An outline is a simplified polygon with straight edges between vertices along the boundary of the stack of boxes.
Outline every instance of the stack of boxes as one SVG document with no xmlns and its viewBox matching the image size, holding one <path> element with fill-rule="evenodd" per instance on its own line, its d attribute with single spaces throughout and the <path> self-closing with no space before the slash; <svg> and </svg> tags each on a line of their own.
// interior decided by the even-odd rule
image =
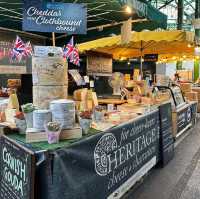
<svg viewBox="0 0 200 199">
<path fill-rule="evenodd" d="M 182 83 L 181 82 L 180 87 L 185 98 L 189 101 L 198 101 L 198 112 L 200 112 L 200 89 L 192 88 L 192 84 L 190 83 Z"/>
<path fill-rule="evenodd" d="M 61 99 L 65 99 L 67 98 L 68 88 L 68 83 L 67 64 L 64 60 L 61 53 L 56 53 L 60 51 L 55 49 L 55 53 L 49 53 L 50 50 L 53 51 L 52 47 L 43 47 L 39 48 L 38 46 L 37 50 L 40 53 L 35 53 L 35 55 L 32 59 L 32 64 L 33 86 L 33 104 L 40 109 L 47 109 L 49 108 L 49 104 L 52 100 Z M 51 56 L 48 55 L 50 54 Z"/>
<path fill-rule="evenodd" d="M 192 90 L 193 92 L 197 93 L 197 97 L 198 105 L 197 112 L 200 112 L 200 87 L 193 87 Z"/>
</svg>

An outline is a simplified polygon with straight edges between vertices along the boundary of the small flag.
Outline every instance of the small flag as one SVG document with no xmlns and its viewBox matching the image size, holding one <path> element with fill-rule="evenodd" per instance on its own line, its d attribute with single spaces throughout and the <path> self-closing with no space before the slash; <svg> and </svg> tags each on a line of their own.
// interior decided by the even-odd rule
<svg viewBox="0 0 200 199">
<path fill-rule="evenodd" d="M 25 45 L 21 38 L 20 38 L 18 35 L 14 44 L 14 47 L 11 52 L 11 59 L 14 60 L 18 60 L 20 62 L 24 51 L 25 49 Z"/>
<path fill-rule="evenodd" d="M 80 61 L 78 49 L 74 47 L 73 53 L 72 60 L 69 61 L 75 65 L 80 66 Z"/>
<path fill-rule="evenodd" d="M 67 59 L 72 63 L 75 65 L 79 66 L 80 65 L 80 61 L 78 49 L 74 46 L 74 38 L 72 35 L 72 37 L 67 45 L 64 47 L 63 52 L 63 57 Z"/>
<path fill-rule="evenodd" d="M 23 53 L 22 53 L 24 57 L 29 57 L 33 55 L 33 53 L 32 46 L 30 41 L 28 41 L 25 45 L 25 47 Z"/>
<path fill-rule="evenodd" d="M 73 35 L 69 42 L 64 48 L 63 53 L 63 57 L 67 59 L 72 59 L 72 56 L 71 58 L 74 48 L 74 40 Z"/>
</svg>

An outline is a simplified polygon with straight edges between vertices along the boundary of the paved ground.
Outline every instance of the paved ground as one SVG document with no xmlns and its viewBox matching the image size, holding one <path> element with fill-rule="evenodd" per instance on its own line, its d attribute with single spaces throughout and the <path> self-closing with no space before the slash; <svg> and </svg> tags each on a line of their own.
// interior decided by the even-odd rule
<svg viewBox="0 0 200 199">
<path fill-rule="evenodd" d="M 177 142 L 179 143 L 175 150 L 175 157 L 166 167 L 162 169 L 158 168 L 152 170 L 146 178 L 145 176 L 143 183 L 142 183 L 128 193 L 123 199 L 200 199 L 200 123 L 199 121 L 194 129 L 192 129 Z"/>
</svg>

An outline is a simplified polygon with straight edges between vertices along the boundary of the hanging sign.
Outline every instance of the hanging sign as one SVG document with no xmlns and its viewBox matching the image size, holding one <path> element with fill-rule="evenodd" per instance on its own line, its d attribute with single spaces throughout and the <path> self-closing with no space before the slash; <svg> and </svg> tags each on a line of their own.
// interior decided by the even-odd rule
<svg viewBox="0 0 200 199">
<path fill-rule="evenodd" d="M 33 165 L 34 161 L 33 153 L 23 147 L 5 136 L 2 136 L 0 140 L 0 198 L 5 199 L 34 199 L 34 169 Z"/>
<path fill-rule="evenodd" d="M 112 58 L 108 56 L 101 55 L 89 54 L 87 57 L 87 74 L 90 75 L 95 75 L 95 74 L 100 76 L 103 75 L 111 75 L 112 73 Z"/>
<path fill-rule="evenodd" d="M 27 31 L 50 32 L 62 33 L 73 34 L 86 34 L 87 26 L 87 11 L 86 6 L 85 4 L 67 3 L 58 3 L 44 2 L 40 0 L 23 0 L 24 4 L 23 17 L 23 30 Z"/>
<path fill-rule="evenodd" d="M 158 54 L 145 54 L 144 57 L 144 61 L 147 62 L 157 62 L 158 60 Z"/>
<path fill-rule="evenodd" d="M 30 61 L 30 57 L 27 56 L 26 58 L 24 55 L 22 59 L 12 59 L 12 56 L 13 48 L 15 45 L 15 41 L 11 41 L 13 40 L 9 38 L 7 40 L 7 37 L 5 41 L 1 40 L 0 43 L 0 74 L 25 74 L 27 73 L 27 69 L 26 65 L 29 65 Z"/>
</svg>

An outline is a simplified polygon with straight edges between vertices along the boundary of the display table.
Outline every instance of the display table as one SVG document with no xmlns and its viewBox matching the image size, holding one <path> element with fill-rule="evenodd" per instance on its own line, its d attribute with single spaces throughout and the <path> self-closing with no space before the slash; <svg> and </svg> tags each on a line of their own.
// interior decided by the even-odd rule
<svg viewBox="0 0 200 199">
<path fill-rule="evenodd" d="M 91 128 L 90 134 L 80 139 L 64 141 L 60 141 L 60 143 L 50 145 L 46 142 L 35 143 L 29 144 L 25 143 L 25 136 L 17 134 L 8 134 L 1 137 L 0 142 L 0 198 L 9 199 L 53 199 L 57 198 L 62 199 L 99 199 L 106 198 L 111 199 L 115 198 L 119 199 L 143 176 L 158 163 L 163 167 L 174 157 L 174 140 L 172 134 L 172 116 L 171 103 L 167 102 L 159 105 L 159 108 L 133 119 L 112 128 L 102 133 Z M 196 117 L 197 102 L 189 103 L 186 108 L 191 111 L 191 117 L 190 121 L 192 125 Z"/>
<path fill-rule="evenodd" d="M 72 199 L 86 199 L 119 198 L 127 191 L 145 174 L 159 162 L 160 140 L 160 128 L 159 111 L 156 110 L 129 121 L 111 129 L 106 132 L 96 132 L 92 131 L 91 134 L 79 140 L 61 141 L 59 144 L 49 145 L 45 142 L 30 144 L 26 144 L 23 136 L 12 134 L 1 137 L 1 146 L 0 150 L 1 154 L 1 189 L 1 198 L 15 199 L 16 197 L 22 199 L 28 198 L 47 199 L 56 199 L 54 198 L 64 199 L 68 198 Z M 20 163 L 23 172 L 15 173 L 7 158 L 8 156 Z M 9 179 L 5 177 L 10 173 L 17 178 L 18 188 L 14 189 L 10 183 Z"/>
</svg>

